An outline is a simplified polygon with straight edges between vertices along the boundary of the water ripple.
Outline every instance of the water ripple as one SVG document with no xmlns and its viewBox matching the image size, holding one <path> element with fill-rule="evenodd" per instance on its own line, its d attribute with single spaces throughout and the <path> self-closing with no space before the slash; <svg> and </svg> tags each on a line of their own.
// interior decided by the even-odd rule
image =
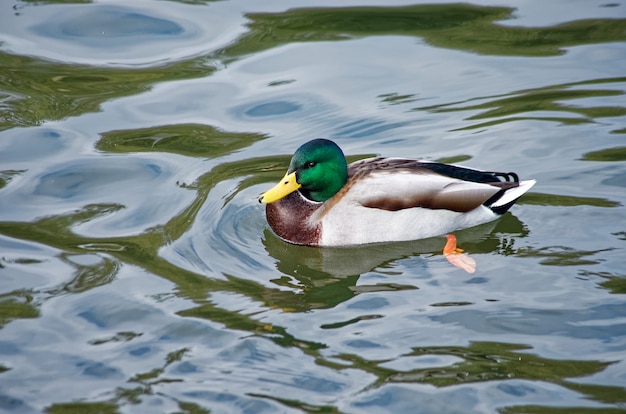
<svg viewBox="0 0 626 414">
<path fill-rule="evenodd" d="M 145 65 L 187 58 L 216 49 L 232 41 L 243 30 L 238 23 L 241 17 L 223 10 L 219 13 L 211 13 L 205 8 L 194 8 L 194 12 L 187 10 L 193 6 L 167 2 L 160 3 L 157 9 L 149 1 L 133 1 L 132 4 L 118 5 L 107 4 L 79 5 L 45 5 L 27 8 L 21 11 L 28 19 L 5 19 L 4 48 L 19 54 L 40 56 L 44 58 L 96 65 Z"/>
</svg>

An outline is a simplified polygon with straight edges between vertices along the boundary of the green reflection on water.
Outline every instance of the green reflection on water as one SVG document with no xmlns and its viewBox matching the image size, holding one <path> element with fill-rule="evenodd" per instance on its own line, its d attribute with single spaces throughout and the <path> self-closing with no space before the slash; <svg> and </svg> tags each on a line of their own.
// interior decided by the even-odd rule
<svg viewBox="0 0 626 414">
<path fill-rule="evenodd" d="M 209 125 L 193 124 L 181 124 L 179 125 L 164 125 L 138 129 L 110 131 L 102 134 L 101 138 L 96 144 L 96 148 L 103 151 L 112 152 L 138 152 L 159 151 L 199 157 L 216 157 L 232 153 L 266 137 L 257 133 L 235 133 L 223 131 Z"/>
<path fill-rule="evenodd" d="M 106 285 L 114 280 L 119 270 L 120 266 L 119 262 L 111 258 L 104 255 L 97 256 L 93 255 L 99 259 L 96 264 L 88 265 L 79 264 L 71 261 L 71 256 L 65 260 L 73 265 L 76 269 L 74 277 L 62 287 L 61 291 L 65 291 L 71 293 L 80 293 L 94 288 L 100 286 Z M 56 292 L 49 292 L 52 294 Z"/>
<path fill-rule="evenodd" d="M 599 285 L 614 294 L 626 294 L 626 274 L 615 274 L 608 272 L 602 272 L 580 271 L 579 275 L 587 278 L 591 277 L 595 277 L 599 278 L 603 280 Z"/>
<path fill-rule="evenodd" d="M 595 151 L 584 154 L 582 159 L 588 161 L 600 161 L 609 162 L 626 161 L 626 147 L 614 147 L 606 149 L 603 150 Z"/>
<path fill-rule="evenodd" d="M 78 413 L 111 414 L 116 414 L 120 412 L 118 405 L 110 402 L 73 402 L 71 403 L 64 403 L 54 404 L 46 409 L 45 412 L 49 414 L 74 414 Z"/>
<path fill-rule="evenodd" d="M 498 25 L 496 22 L 513 18 L 514 9 L 505 7 L 488 7 L 463 4 L 443 4 L 395 7 L 302 8 L 279 13 L 260 13 L 248 14 L 250 32 L 239 39 L 235 44 L 224 49 L 228 55 L 235 56 L 250 53 L 293 42 L 345 40 L 357 37 L 389 35 L 417 36 L 438 47 L 463 50 L 481 54 L 527 56 L 551 56 L 563 53 L 564 48 L 573 46 L 626 40 L 626 19 L 593 19 L 574 21 L 551 27 L 530 28 Z"/>
<path fill-rule="evenodd" d="M 274 396 L 265 395 L 261 394 L 251 393 L 248 395 L 255 397 L 264 398 L 270 400 L 275 401 L 287 407 L 300 409 L 303 413 L 308 413 L 341 414 L 345 412 L 340 410 L 336 407 L 329 405 L 316 405 L 302 402 L 295 399 L 282 398 Z"/>
<path fill-rule="evenodd" d="M 3 170 L 5 171 L 0 171 L 0 189 L 4 187 L 17 175 L 24 172 L 24 170 Z"/>
<path fill-rule="evenodd" d="M 38 5 L 43 4 L 86 4 L 93 3 L 93 0 L 19 0 L 25 3 L 30 3 Z M 201 5 L 221 0 L 167 0 L 179 3 L 195 5 Z"/>
<path fill-rule="evenodd" d="M 20 0 L 20 2 L 27 4 L 39 5 L 52 4 L 86 4 L 93 3 L 93 0 Z"/>
<path fill-rule="evenodd" d="M 604 84 L 625 83 L 626 78 L 607 78 L 550 86 L 519 91 L 502 96 L 472 98 L 468 101 L 448 103 L 440 105 L 413 108 L 417 111 L 447 112 L 468 111 L 477 111 L 478 113 L 467 118 L 469 120 L 493 119 L 492 120 L 473 124 L 456 130 L 469 130 L 519 120 L 540 120 L 556 122 L 568 125 L 594 122 L 595 118 L 625 116 L 626 112 L 626 106 L 587 106 L 568 102 L 578 99 L 621 96 L 625 94 L 622 90 L 593 88 L 587 87 Z M 546 113 L 566 112 L 568 116 L 545 115 Z M 540 112 L 535 116 L 527 115 L 534 112 Z M 582 89 L 575 89 L 582 86 L 586 88 Z"/>
<path fill-rule="evenodd" d="M 91 345 L 100 345 L 112 342 L 125 342 L 133 340 L 135 338 L 143 335 L 142 333 L 128 332 L 119 332 L 115 335 L 110 337 L 98 339 L 90 340 L 89 343 Z"/>
<path fill-rule="evenodd" d="M 541 357 L 524 351 L 530 348 L 525 345 L 491 342 L 474 342 L 466 347 L 431 347 L 415 348 L 411 353 L 405 354 L 400 358 L 420 357 L 434 355 L 444 355 L 456 357 L 462 360 L 451 365 L 403 370 L 392 369 L 383 365 L 391 360 L 374 361 L 365 359 L 357 355 L 349 354 L 336 355 L 335 358 L 351 363 L 348 366 L 324 360 L 317 360 L 322 365 L 329 366 L 339 370 L 356 368 L 375 375 L 377 379 L 375 386 L 381 386 L 389 382 L 404 383 L 426 383 L 439 387 L 446 387 L 466 383 L 513 379 L 550 382 L 583 394 L 596 401 L 615 404 L 626 402 L 626 395 L 623 388 L 614 386 L 590 385 L 572 382 L 568 379 L 590 376 L 603 370 L 614 362 L 596 361 L 554 360 Z"/>
<path fill-rule="evenodd" d="M 160 67 L 148 68 L 110 68 L 52 62 L 30 57 L 18 56 L 0 51 L 0 99 L 8 110 L 0 111 L 0 131 L 17 126 L 30 126 L 39 125 L 46 120 L 57 120 L 99 110 L 102 103 L 120 97 L 139 94 L 148 90 L 157 82 L 187 79 L 209 75 L 214 69 L 201 63 L 199 59 L 178 62 Z"/>
<path fill-rule="evenodd" d="M 249 31 L 226 47 L 203 56 L 151 68 L 111 68 L 61 63 L 0 52 L 0 97 L 8 110 L 0 112 L 0 130 L 18 126 L 38 125 L 47 120 L 57 120 L 99 110 L 102 103 L 115 98 L 141 93 L 158 82 L 188 79 L 210 75 L 215 69 L 215 64 L 208 65 L 210 59 L 225 63 L 278 46 L 296 42 L 343 40 L 359 37 L 389 35 L 417 36 L 437 47 L 457 49 L 481 54 L 527 56 L 552 56 L 562 53 L 565 47 L 626 40 L 626 19 L 595 19 L 581 20 L 543 28 L 526 28 L 500 25 L 496 22 L 512 18 L 514 9 L 503 7 L 487 7 L 462 4 L 443 4 L 400 7 L 362 7 L 294 9 L 278 13 L 247 14 Z M 516 96 L 465 109 L 491 109 L 474 119 L 534 111 L 544 103 L 547 110 L 564 110 L 564 106 L 554 103 L 555 99 L 571 99 L 589 96 L 609 96 L 617 91 L 562 91 L 556 94 L 548 90 L 526 94 L 523 98 Z M 619 116 L 625 113 L 624 108 L 568 108 L 586 117 L 605 116 Z M 387 105 L 412 102 L 412 95 L 393 94 L 380 97 Z M 559 117 L 552 119 L 567 123 L 584 122 L 585 118 L 571 119 Z M 499 121 L 492 121 L 472 127 L 490 125 Z"/>
<path fill-rule="evenodd" d="M 575 266 L 599 264 L 601 259 L 592 259 L 593 256 L 599 253 L 613 250 L 612 248 L 608 249 L 602 249 L 590 251 L 579 250 L 563 246 L 552 246 L 537 248 L 527 247 L 518 251 L 517 253 L 519 257 L 532 257 L 542 259 L 539 263 L 551 266 Z"/>
<path fill-rule="evenodd" d="M 159 378 L 165 371 L 168 366 L 175 362 L 181 361 L 185 355 L 189 352 L 189 348 L 184 348 L 168 353 L 164 365 L 160 368 L 156 368 L 148 372 L 144 373 L 137 374 L 132 378 L 127 381 L 133 383 L 131 382 L 139 383 L 143 385 L 147 388 L 160 382 L 166 382 L 167 380 Z"/>
<path fill-rule="evenodd" d="M 34 292 L 26 290 L 21 290 L 0 295 L 0 329 L 9 322 L 15 319 L 36 318 L 40 316 L 38 308 L 34 303 Z M 0 264 L 0 268 L 2 268 L 1 262 Z"/>
<path fill-rule="evenodd" d="M 210 414 L 211 412 L 210 410 L 203 408 L 197 404 L 189 402 L 179 401 L 178 400 L 178 405 L 181 414 Z M 210 0 L 213 1 L 215 0 Z"/>
<path fill-rule="evenodd" d="M 519 204 L 541 205 L 548 206 L 581 206 L 585 205 L 599 207 L 618 207 L 622 205 L 621 203 L 602 198 L 570 196 L 553 194 L 539 193 L 526 193 Z"/>
<path fill-rule="evenodd" d="M 460 155 L 447 157 L 443 157 L 436 160 L 435 161 L 437 162 L 449 164 L 458 164 L 469 160 L 472 159 L 472 156 L 463 154 L 465 155 Z"/>
<path fill-rule="evenodd" d="M 609 276 L 607 280 L 599 284 L 603 287 L 609 290 L 614 294 L 626 294 L 626 276 Z"/>
<path fill-rule="evenodd" d="M 582 408 L 580 407 L 548 407 L 528 405 L 529 406 L 518 406 L 506 408 L 498 411 L 503 414 L 623 414 L 625 410 L 618 408 L 609 408 L 587 407 Z"/>
</svg>

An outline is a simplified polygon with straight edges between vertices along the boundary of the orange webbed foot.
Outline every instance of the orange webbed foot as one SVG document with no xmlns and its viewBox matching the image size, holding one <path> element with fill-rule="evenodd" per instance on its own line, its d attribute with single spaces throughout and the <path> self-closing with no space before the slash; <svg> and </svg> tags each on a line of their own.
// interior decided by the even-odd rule
<svg viewBox="0 0 626 414">
<path fill-rule="evenodd" d="M 447 242 L 443 250 L 443 253 L 446 258 L 451 264 L 464 270 L 469 273 L 474 273 L 476 269 L 476 264 L 475 260 L 468 255 L 463 253 L 463 249 L 457 247 L 456 237 L 452 234 L 450 234 L 446 236 L 447 238 Z"/>
</svg>

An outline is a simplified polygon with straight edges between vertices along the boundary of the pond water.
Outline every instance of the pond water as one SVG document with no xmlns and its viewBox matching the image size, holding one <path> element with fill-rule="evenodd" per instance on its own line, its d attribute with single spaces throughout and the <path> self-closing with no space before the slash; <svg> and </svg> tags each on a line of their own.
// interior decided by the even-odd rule
<svg viewBox="0 0 626 414">
<path fill-rule="evenodd" d="M 626 410 L 626 1 L 475 1 L 471 3 L 362 0 L 320 1 L 91 1 L 7 0 L 0 7 L 0 411 L 15 413 L 370 413 L 614 413 Z M 319 249 L 288 245 L 271 233 L 256 197 L 282 176 L 295 148 L 315 137 L 333 138 L 353 160 L 373 155 L 399 156 L 459 163 L 476 168 L 516 172 L 538 184 L 498 221 L 456 233 L 460 244 L 478 264 L 473 275 L 451 265 L 441 253 L 446 238 L 338 249 Z"/>
</svg>

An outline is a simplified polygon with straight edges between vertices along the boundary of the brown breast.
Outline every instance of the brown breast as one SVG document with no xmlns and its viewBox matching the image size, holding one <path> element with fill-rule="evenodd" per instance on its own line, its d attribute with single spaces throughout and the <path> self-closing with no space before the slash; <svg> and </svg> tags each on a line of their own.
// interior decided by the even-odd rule
<svg viewBox="0 0 626 414">
<path fill-rule="evenodd" d="M 308 221 L 309 217 L 323 204 L 311 202 L 305 199 L 300 193 L 296 191 L 282 199 L 266 205 L 266 215 L 268 223 L 272 229 L 278 236 L 284 240 L 295 244 L 317 246 L 320 240 L 322 231 L 320 222 L 312 226 Z"/>
</svg>

